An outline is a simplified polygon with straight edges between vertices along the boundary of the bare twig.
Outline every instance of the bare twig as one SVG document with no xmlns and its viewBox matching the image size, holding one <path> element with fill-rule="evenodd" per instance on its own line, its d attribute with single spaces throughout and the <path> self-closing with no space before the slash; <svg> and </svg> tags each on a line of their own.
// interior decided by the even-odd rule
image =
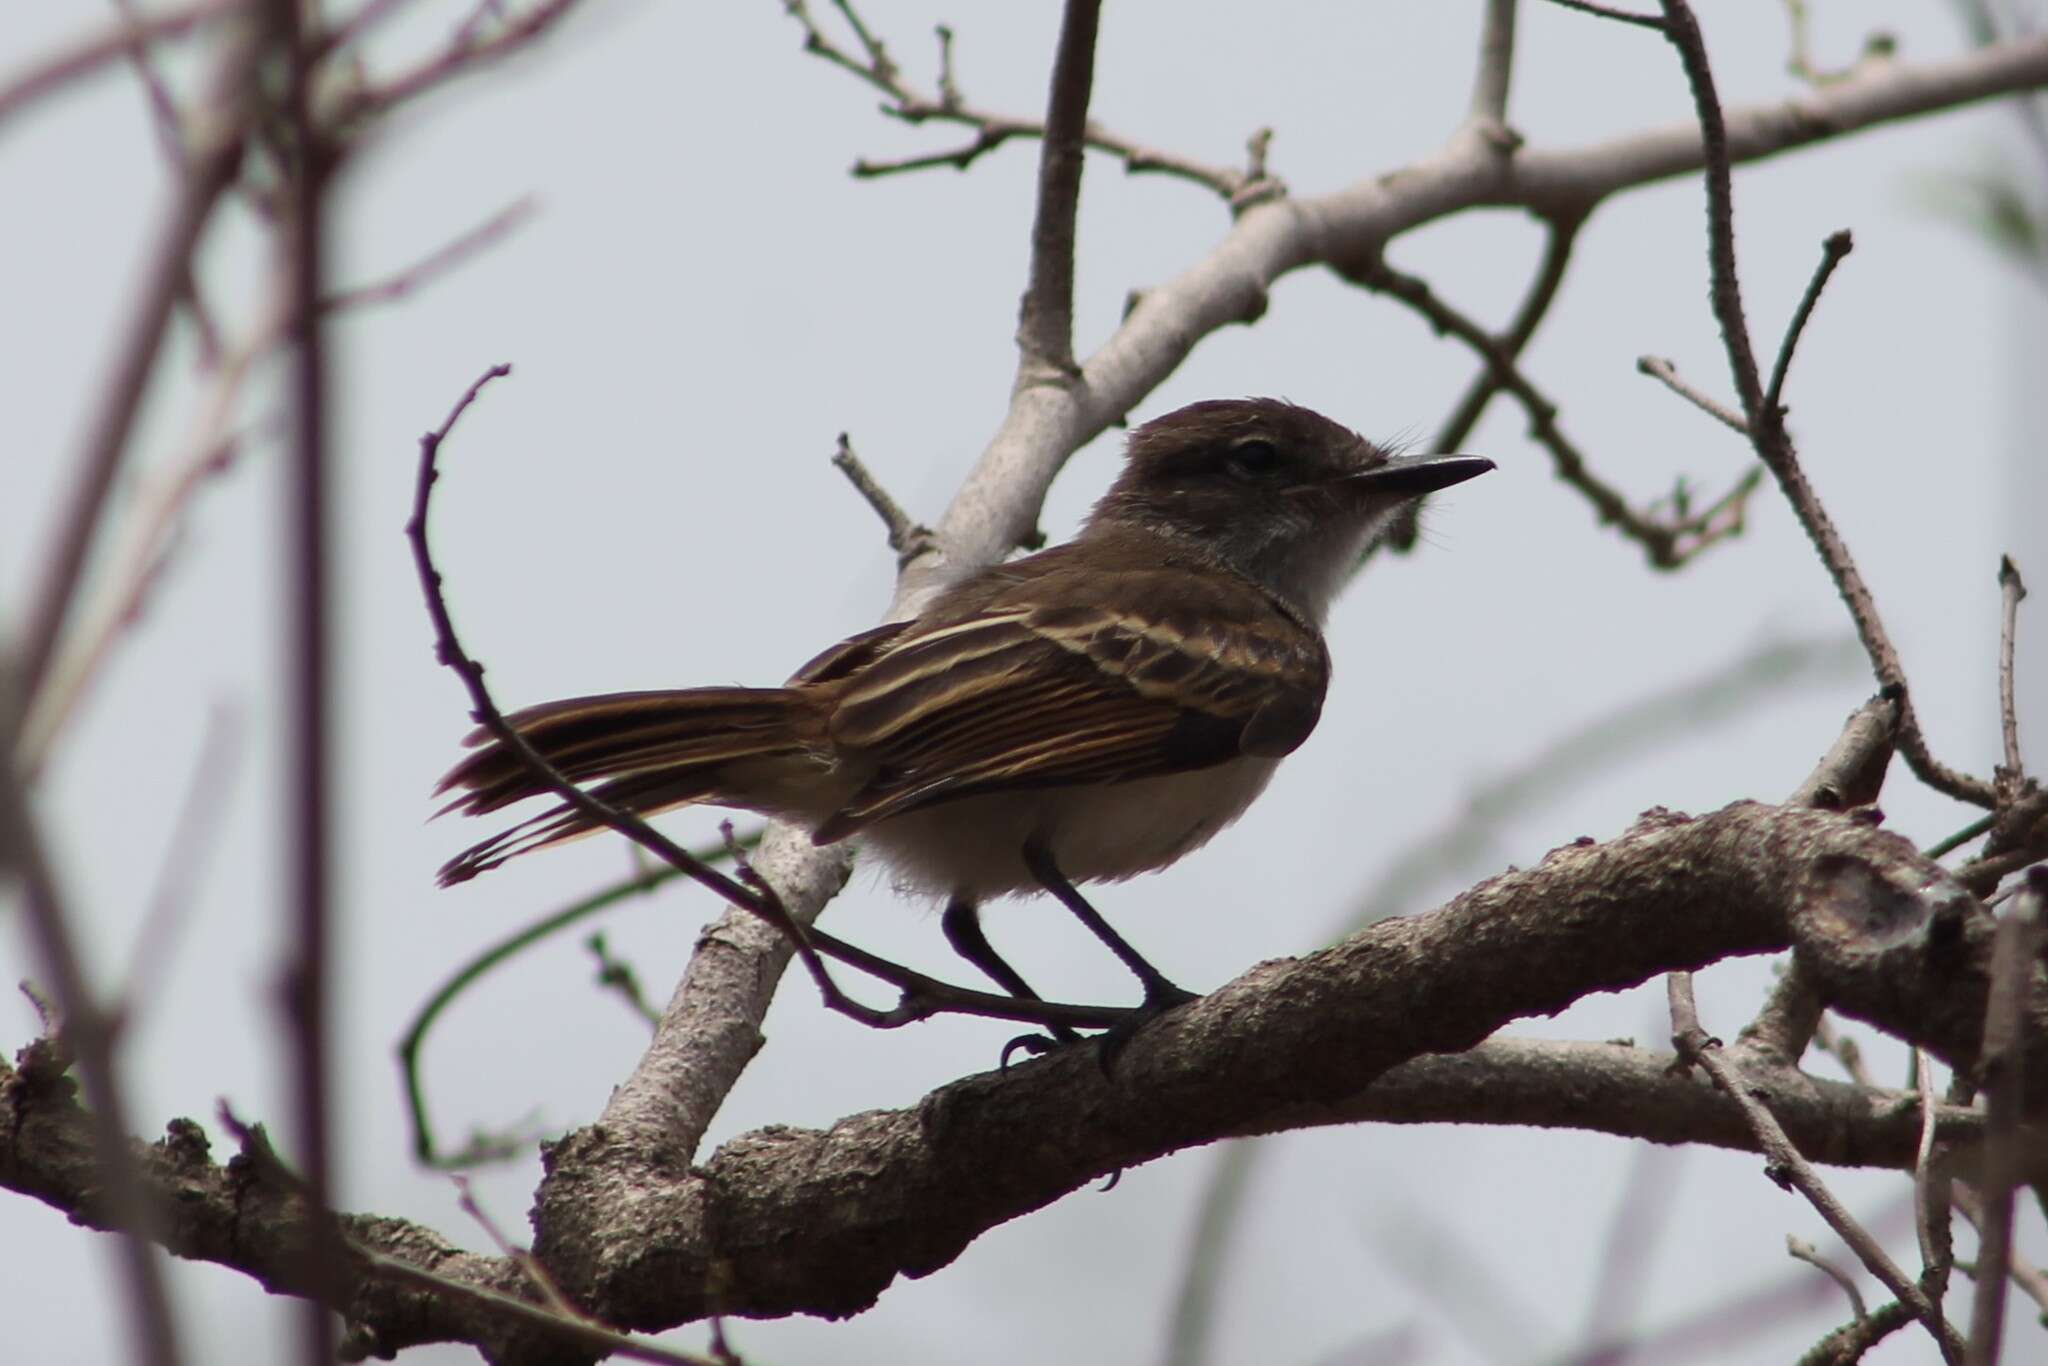
<svg viewBox="0 0 2048 1366">
<path fill-rule="evenodd" d="M 400 300 L 501 241 L 526 223 L 537 210 L 536 200 L 524 196 L 413 264 L 383 278 L 325 295 L 320 304 L 322 311 L 333 312 Z"/>
<path fill-rule="evenodd" d="M 593 931 L 583 942 L 596 961 L 598 970 L 596 980 L 598 986 L 617 993 L 642 1021 L 651 1026 L 660 1024 L 661 1013 L 648 1004 L 636 973 L 630 963 L 612 953 L 606 935 L 601 931 Z"/>
<path fill-rule="evenodd" d="M 349 1244 L 349 1253 L 376 1275 L 399 1280 L 491 1309 L 494 1314 L 540 1328 L 584 1347 L 636 1361 L 655 1363 L 659 1366 L 720 1366 L 716 1360 L 667 1348 L 607 1328 L 585 1317 L 569 1317 L 544 1307 L 470 1283 L 451 1279 L 358 1243 Z"/>
<path fill-rule="evenodd" d="M 458 1207 L 483 1229 L 486 1235 L 503 1256 L 518 1266 L 549 1307 L 560 1315 L 583 1322 L 593 1322 L 570 1301 L 544 1267 L 525 1249 L 514 1245 L 476 1198 L 470 1179 L 459 1173 L 449 1177 L 458 1192 Z"/>
<path fill-rule="evenodd" d="M 2010 556 L 2001 556 L 1998 580 L 2001 590 L 2002 607 L 1999 652 L 1999 680 L 2001 727 L 2005 763 L 1996 775 L 2003 806 L 2018 798 L 2025 782 L 2018 732 L 2014 663 L 2017 609 L 2027 592 L 2016 565 Z"/>
<path fill-rule="evenodd" d="M 850 73 L 889 98 L 882 112 L 912 125 L 934 122 L 973 128 L 973 139 L 958 148 L 894 160 L 857 160 L 851 171 L 857 177 L 879 177 L 943 166 L 965 169 L 981 156 L 1016 138 L 1044 137 L 1043 122 L 1008 116 L 972 106 L 964 97 L 954 74 L 952 32 L 940 26 L 940 69 L 936 97 L 914 89 L 848 4 L 834 0 L 860 38 L 864 55 L 857 56 L 834 43 L 814 19 L 805 0 L 784 0 L 784 8 L 804 31 L 804 50 Z M 1261 155 L 1255 155 L 1248 171 L 1207 165 L 1163 150 L 1143 145 L 1089 122 L 1083 129 L 1085 146 L 1120 157 L 1128 173 L 1161 173 L 1201 185 L 1219 195 L 1236 211 L 1285 193 L 1283 184 L 1267 175 Z"/>
<path fill-rule="evenodd" d="M 1377 257 L 1357 268 L 1351 277 L 1366 288 L 1392 296 L 1421 314 L 1438 332 L 1458 337 L 1487 362 L 1494 380 L 1521 403 L 1531 420 L 1531 434 L 1550 454 L 1558 477 L 1590 501 L 1603 523 L 1615 526 L 1624 536 L 1642 546 L 1652 567 L 1667 570 L 1676 568 L 1714 543 L 1741 531 L 1747 495 L 1757 482 L 1752 474 L 1703 510 L 1666 517 L 1632 508 L 1621 493 L 1592 473 L 1582 453 L 1563 433 L 1557 422 L 1557 406 L 1535 388 L 1503 345 L 1462 312 L 1442 300 L 1425 280 L 1398 270 Z"/>
<path fill-rule="evenodd" d="M 880 518 L 886 530 L 888 547 L 897 553 L 899 567 L 936 548 L 935 536 L 931 529 L 911 517 L 893 498 L 854 452 L 848 434 L 840 433 L 832 461 Z"/>
<path fill-rule="evenodd" d="M 1507 330 L 1495 339 L 1500 350 L 1509 360 L 1518 360 L 1552 305 L 1565 274 L 1583 217 L 1574 215 L 1547 217 L 1544 253 Z M 1485 361 L 1436 432 L 1427 450 L 1434 452 L 1460 451 L 1490 402 L 1503 388 L 1493 365 Z M 1419 526 L 1424 499 L 1406 505 L 1384 539 L 1396 549 L 1405 551 L 1413 545 Z"/>
<path fill-rule="evenodd" d="M 1774 385 L 1767 391 L 1755 357 L 1743 309 L 1733 238 L 1731 157 L 1727 129 L 1697 21 L 1685 0 L 1661 0 L 1666 20 L 1662 30 L 1677 51 L 1692 90 L 1702 138 L 1708 211 L 1708 248 L 1712 302 L 1754 449 L 1777 481 L 1826 566 L 1854 620 L 1880 682 L 1900 690 L 1899 748 L 1920 780 L 1946 794 L 1984 807 L 1996 799 L 1991 784 L 1947 767 L 1934 758 L 1919 727 L 1900 660 L 1883 627 L 1875 603 L 1844 542 L 1806 478 L 1784 423 L 1777 387 L 1790 360 L 1790 351 L 1819 291 L 1849 245 L 1844 234 L 1831 237 L 1774 369 Z"/>
<path fill-rule="evenodd" d="M 1923 850 L 1926 857 L 1937 859 L 1945 856 L 1965 844 L 1990 831 L 1997 819 L 1996 813 L 1988 813 Z"/>
<path fill-rule="evenodd" d="M 1914 1049 L 1916 1087 L 1922 1119 L 1921 1135 L 1914 1165 L 1915 1223 L 1922 1264 L 1921 1281 L 1931 1299 L 1938 1303 L 1945 1296 L 1953 1261 L 1951 1213 L 1954 1184 L 1947 1169 L 1948 1148 L 1936 1136 L 1936 1100 L 1932 1078 L 1932 1058 L 1925 1049 Z"/>
<path fill-rule="evenodd" d="M 34 697 L 14 755 L 30 776 L 38 772 L 63 728 L 110 656 L 121 633 L 141 618 L 147 597 L 169 561 L 174 541 L 196 494 L 215 477 L 227 471 L 249 438 L 231 426 L 249 377 L 286 335 L 292 316 L 282 288 L 244 340 L 220 357 L 181 456 L 169 462 L 168 472 L 151 481 L 128 520 L 106 591 L 99 593 L 79 624 L 62 635 L 60 650 Z M 519 226 L 532 213 L 532 200 L 521 200 L 415 263 L 381 279 L 329 293 L 319 305 L 324 313 L 397 301 L 463 263 Z"/>
<path fill-rule="evenodd" d="M 209 713 L 197 760 L 173 824 L 164 861 L 142 923 L 134 934 L 125 988 L 116 1005 L 116 1028 L 125 1027 L 140 1015 L 148 989 L 167 973 L 173 940 L 191 910 L 195 885 L 221 830 L 227 792 L 242 750 L 242 718 L 239 709 L 217 703 Z"/>
<path fill-rule="evenodd" d="M 1717 1087 L 1737 1104 L 1767 1157 L 1766 1173 L 1779 1185 L 1800 1192 L 1871 1272 L 1927 1325 L 1951 1366 L 1963 1360 L 1964 1342 L 1935 1305 L 1838 1201 L 1791 1142 L 1770 1111 L 1752 1093 L 1723 1048 L 1700 1025 L 1689 972 L 1673 972 L 1667 978 L 1674 1044 L 1682 1061 L 1703 1068 Z"/>
<path fill-rule="evenodd" d="M 148 1243 L 160 1224 L 130 1145 L 126 1099 L 115 1064 L 113 1023 L 96 1001 L 72 929 L 72 922 L 36 824 L 23 780 L 12 764 L 0 759 L 0 870 L 18 875 L 23 892 L 27 932 L 40 960 L 40 971 L 54 989 L 66 1048 L 77 1059 L 90 1105 L 91 1133 L 107 1204 L 124 1235 L 118 1239 L 118 1254 L 132 1319 L 132 1357 L 151 1366 L 175 1366 L 181 1360 L 176 1323 L 158 1259 Z M 10 660 L 0 654 L 0 735 L 14 728 L 18 702 Z"/>
<path fill-rule="evenodd" d="M 32 697 L 39 688 L 76 592 L 101 510 L 114 481 L 169 317 L 185 289 L 191 256 L 218 202 L 233 180 L 240 162 L 247 88 L 261 47 L 253 28 L 229 47 L 208 86 L 207 119 L 210 136 L 190 152 L 189 168 L 151 256 L 140 300 L 118 345 L 110 381 L 96 399 L 73 490 L 60 522 L 58 537 L 31 602 L 20 648 L 20 684 L 24 697 Z"/>
<path fill-rule="evenodd" d="M 2048 872 L 2037 871 L 2000 920 L 1996 931 L 1980 1063 L 1988 1125 L 1981 1194 L 1983 1212 L 1967 1360 L 1971 1366 L 1990 1366 L 1998 1360 L 2009 1268 L 2014 1259 L 2012 1236 L 2014 1190 L 2022 1178 L 2022 1155 L 2019 1128 L 2024 1109 L 2022 1089 L 2027 1001 L 2043 934 L 2044 903 L 2048 903 Z"/>
<path fill-rule="evenodd" d="M 1800 1358 L 1797 1366 L 1854 1366 L 1873 1347 L 1887 1337 L 1913 1322 L 1916 1316 L 1912 1308 L 1895 1300 L 1829 1334 Z"/>
<path fill-rule="evenodd" d="M 2048 1324 L 2048 1273 L 2017 1255 L 2016 1250 L 2007 1268 L 2013 1285 L 2035 1303 L 2041 1323 Z M 1985 1221 L 1985 1212 L 1981 1198 L 1973 1186 L 1956 1181 L 1953 1185 L 1954 1208 L 1972 1227 L 1981 1231 Z"/>
<path fill-rule="evenodd" d="M 1100 0 L 1066 0 L 1053 64 L 1032 229 L 1029 277 L 1019 315 L 1020 383 L 1067 383 L 1078 376 L 1072 339 L 1075 232 L 1083 162 L 1083 140 L 1091 92 Z"/>
<path fill-rule="evenodd" d="M 1853 237 L 1845 228 L 1824 238 L 1822 257 L 1792 318 L 1780 346 L 1762 402 L 1765 408 L 1776 411 L 1782 408 L 1782 395 L 1790 364 L 1798 343 L 1822 292 L 1836 267 L 1853 248 Z"/>
<path fill-rule="evenodd" d="M 1672 360 L 1644 354 L 1638 358 L 1637 367 L 1639 372 L 1658 380 L 1675 393 L 1739 434 L 1748 436 L 1749 426 L 1743 416 L 1685 381 L 1680 377 Z"/>
<path fill-rule="evenodd" d="M 1860 1291 L 1847 1271 L 1822 1254 L 1810 1244 L 1788 1233 L 1786 1241 L 1788 1256 L 1818 1268 L 1840 1286 L 1849 1299 L 1855 1321 L 1863 1321 L 1867 1316 L 1867 1310 Z"/>
<path fill-rule="evenodd" d="M 1659 30 L 1665 29 L 1665 21 L 1657 17 L 1623 10 L 1585 0 L 1549 0 L 1560 7 L 1627 24 Z"/>
<path fill-rule="evenodd" d="M 502 23 L 486 38 L 476 24 L 461 25 L 444 48 L 382 83 L 350 91 L 336 111 L 332 126 L 348 128 L 400 105 L 511 54 L 542 38 L 582 0 L 541 0 L 531 8 Z"/>
<path fill-rule="evenodd" d="M 181 36 L 200 26 L 245 7 L 248 0 L 200 0 L 190 4 L 131 19 L 125 16 L 105 31 L 54 52 L 26 70 L 0 81 L 0 124 L 27 105 L 114 60 L 139 51 L 156 42 Z"/>
</svg>

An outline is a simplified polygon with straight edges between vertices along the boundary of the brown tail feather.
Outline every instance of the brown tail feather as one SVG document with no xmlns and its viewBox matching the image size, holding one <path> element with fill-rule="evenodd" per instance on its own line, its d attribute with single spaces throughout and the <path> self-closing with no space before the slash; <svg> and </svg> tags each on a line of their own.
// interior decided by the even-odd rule
<svg viewBox="0 0 2048 1366">
<path fill-rule="evenodd" d="M 579 782 L 599 781 L 592 795 L 643 815 L 698 801 L 768 810 L 783 805 L 766 775 L 800 777 L 813 766 L 824 737 L 819 712 L 803 693 L 789 689 L 708 688 L 593 696 L 543 704 L 508 716 L 508 722 L 567 777 Z M 466 741 L 478 749 L 444 776 L 435 792 L 461 791 L 442 811 L 484 814 L 548 791 L 517 756 L 479 727 Z M 594 828 L 591 820 L 560 804 L 465 851 L 440 869 L 442 886 L 468 879 L 521 853 L 578 837 Z"/>
</svg>

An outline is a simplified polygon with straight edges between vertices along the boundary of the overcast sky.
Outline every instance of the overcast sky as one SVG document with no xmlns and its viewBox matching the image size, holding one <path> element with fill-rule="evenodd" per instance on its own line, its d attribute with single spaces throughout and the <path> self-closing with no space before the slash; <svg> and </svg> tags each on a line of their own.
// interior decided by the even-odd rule
<svg viewBox="0 0 2048 1366">
<path fill-rule="evenodd" d="M 1016 143 L 971 169 L 856 183 L 850 163 L 953 145 L 959 134 L 883 119 L 865 86 L 805 54 L 780 4 L 593 0 L 544 48 L 423 104 L 353 165 L 336 216 L 340 283 L 383 276 L 528 194 L 539 212 L 518 234 L 406 303 L 349 318 L 335 333 L 341 649 L 337 1198 L 483 1246 L 445 1179 L 413 1166 L 391 1047 L 424 996 L 479 945 L 621 874 L 625 847 L 601 837 L 441 893 L 432 870 L 485 828 L 424 819 L 467 723 L 458 683 L 437 666 L 402 539 L 417 439 L 488 364 L 516 365 L 465 419 L 447 454 L 436 532 L 454 611 L 504 704 L 627 688 L 772 681 L 884 609 L 894 564 L 875 521 L 826 461 L 840 430 L 913 513 L 933 519 L 1000 419 L 1012 373 L 1036 148 Z M 1332 616 L 1336 679 L 1318 731 L 1241 824 L 1171 872 L 1101 892 L 1097 903 L 1173 979 L 1200 990 L 1332 938 L 1391 866 L 1553 742 L 1771 644 L 1844 640 L 1848 618 L 1783 503 L 1760 495 L 1747 535 L 1663 576 L 1552 479 L 1518 412 L 1499 403 L 1469 443 L 1501 469 L 1434 502 L 1420 554 L 1376 560 Z M 2040 296 L 2019 270 L 1930 207 L 1930 182 L 2012 152 L 2008 115 L 1987 108 L 1870 133 L 1742 171 L 1736 184 L 1742 265 L 1755 335 L 1774 342 L 1833 229 L 1857 239 L 1809 330 L 1788 392 L 1807 465 L 1878 596 L 1939 754 L 1979 774 L 1995 762 L 1996 555 L 2011 548 L 2044 584 Z M 211 1117 L 218 1097 L 288 1132 L 280 1026 L 268 992 L 280 959 L 277 452 L 260 446 L 202 496 L 170 570 L 74 720 L 44 778 L 41 807 L 102 982 L 120 982 L 211 708 L 238 717 L 245 744 L 193 911 L 172 953 L 143 966 L 148 992 L 125 1054 L 137 1122 Z M 1405 1329 L 1433 1363 L 1537 1362 L 1575 1340 L 1636 1149 L 1581 1133 L 1360 1127 L 1269 1141 L 1223 1279 L 1216 1361 L 1337 1362 L 1360 1340 Z M 1124 1 L 1104 17 L 1094 116 L 1134 139 L 1229 163 L 1254 127 L 1273 126 L 1272 169 L 1315 194 L 1427 155 L 1467 105 L 1477 0 L 1246 6 Z M 17 622 L 168 182 L 139 89 L 118 68 L 1 131 L 0 621 Z M 738 1323 L 733 1340 L 750 1362 L 1143 1362 L 1155 1357 L 1214 1149 L 1157 1162 L 1000 1229 L 853 1322 Z M 1642 502 L 1684 479 L 1718 491 L 1746 468 L 1742 443 L 1633 370 L 1652 351 L 1717 393 L 1728 387 L 1706 298 L 1700 187 L 1691 179 L 1630 194 L 1601 208 L 1527 364 L 1600 470 Z M 1410 912 L 1577 836 L 1612 837 L 1651 804 L 1694 810 L 1789 793 L 1872 686 L 1856 655 L 1827 651 L 1768 695 L 1687 723 L 1505 815 L 1471 866 L 1404 889 Z M 1389 303 L 1307 271 L 1283 280 L 1263 321 L 1211 336 L 1134 417 L 1206 397 L 1281 394 L 1383 438 L 1426 438 L 1474 370 L 1471 358 Z M 590 1120 L 646 1041 L 573 934 L 528 953 L 467 996 L 429 1045 L 428 1074 L 443 1136 L 523 1122 L 550 1134 Z M 898 1105 L 995 1060 L 1006 1026 L 951 1018 L 879 1035 L 829 1013 L 792 980 L 712 1137 Z M 1783 1258 L 1786 1233 L 1825 1243 L 1819 1219 L 1745 1156 L 1686 1150 L 1651 1172 L 1674 1202 L 1626 1321 L 1650 1329 L 1749 1285 L 1820 1278 Z M 1691 114 L 1676 59 L 1656 36 L 1526 4 L 1511 117 L 1533 144 L 1569 147 Z M 1091 156 L 1081 204 L 1076 343 L 1085 354 L 1114 328 L 1127 292 L 1177 274 L 1228 227 L 1208 193 Z M 19 1197 L 0 1201 L 0 1312 L 21 1361 L 114 1361 L 123 1349 L 108 1243 Z M 973 101 L 1027 115 L 1039 110 L 1057 6 L 911 4 L 870 15 L 915 80 L 931 83 L 934 19 L 954 26 L 958 77 Z M 1389 255 L 1481 318 L 1504 320 L 1535 259 L 1540 233 L 1519 213 L 1472 213 L 1396 241 Z M 988 931 L 1028 977 L 1064 999 L 1122 1000 L 1129 978 L 1061 913 L 1029 901 L 993 909 Z M 193 1360 L 270 1360 L 286 1307 L 225 1270 L 175 1267 Z M 827 923 L 876 952 L 957 976 L 934 916 L 859 872 Z M 1790 93 L 1778 6 L 1711 6 L 1709 40 L 1731 105 Z M 702 892 L 671 891 L 613 914 L 603 928 L 661 1000 L 713 906 Z M 1942 5 L 1815 5 L 1818 60 L 1840 66 L 1880 24 L 1917 60 L 1962 44 Z M 1517 1024 L 1518 1035 L 1664 1038 L 1659 985 Z M 128 493 L 177 452 L 194 404 L 183 336 L 147 408 Z M 204 267 L 231 322 L 247 324 L 260 301 L 259 236 L 232 218 L 210 238 Z M 1052 491 L 1042 526 L 1064 539 L 1117 468 L 1115 432 L 1081 451 Z M 86 4 L 13 6 L 0 70 L 103 16 Z M 1701 975 L 1706 1025 L 1732 1037 L 1770 979 L 1760 959 Z M 1832 1291 L 1725 1361 L 1782 1363 L 1847 1315 Z M 1883 803 L 1894 825 L 1926 844 L 1970 819 L 1897 773 Z M 520 1229 L 539 1168 L 525 1159 L 478 1178 L 486 1206 Z M 448 2 L 383 36 L 391 57 L 437 41 L 467 7 Z M 1830 1176 L 1857 1211 L 1896 1207 L 1898 1177 Z M 34 970 L 11 923 L 0 937 L 0 979 Z M 1925 1338 L 1902 1334 L 1869 1360 L 1927 1361 Z M 21 1003 L 0 1033 L 11 1050 L 35 1028 Z M 702 837 L 716 818 L 693 812 L 669 827 Z M 1880 1075 L 1903 1077 L 1898 1049 L 1877 1048 Z"/>
</svg>

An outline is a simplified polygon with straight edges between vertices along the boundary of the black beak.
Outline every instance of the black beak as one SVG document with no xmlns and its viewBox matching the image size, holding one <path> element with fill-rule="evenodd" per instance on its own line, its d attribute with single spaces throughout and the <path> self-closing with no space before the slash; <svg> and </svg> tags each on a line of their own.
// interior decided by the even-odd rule
<svg viewBox="0 0 2048 1366">
<path fill-rule="evenodd" d="M 1488 458 L 1470 455 L 1443 455 L 1396 458 L 1379 465 L 1344 476 L 1339 482 L 1345 487 L 1363 492 L 1401 496 L 1419 496 L 1463 482 L 1495 468 L 1495 463 Z"/>
</svg>

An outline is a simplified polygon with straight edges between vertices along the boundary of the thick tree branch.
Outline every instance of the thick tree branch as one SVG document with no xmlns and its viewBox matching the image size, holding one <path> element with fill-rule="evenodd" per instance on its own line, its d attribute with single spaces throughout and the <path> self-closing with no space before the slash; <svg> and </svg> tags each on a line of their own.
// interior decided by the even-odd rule
<svg viewBox="0 0 2048 1366">
<path fill-rule="evenodd" d="M 1618 841 L 1560 848 L 1536 867 L 1489 880 L 1433 914 L 1384 923 L 1314 956 L 1269 963 L 1139 1033 L 1106 1079 L 1088 1050 L 1072 1050 L 942 1088 L 912 1110 L 851 1116 L 824 1134 L 774 1128 L 733 1141 L 697 1168 L 651 1162 L 632 1136 L 587 1128 L 550 1147 L 536 1251 L 571 1300 L 615 1326 L 648 1331 L 707 1314 L 850 1313 L 868 1305 L 897 1275 L 934 1271 L 989 1227 L 1041 1206 L 1109 1171 L 1219 1137 L 1366 1117 L 1451 1119 L 1450 1078 L 1462 1078 L 1475 1120 L 1586 1125 L 1687 1140 L 1685 1097 L 1648 1077 L 1663 1061 L 1601 1046 L 1493 1045 L 1466 1060 L 1428 1058 L 1405 1078 L 1386 1076 L 1408 1059 L 1469 1048 L 1512 1018 L 1555 1011 L 1588 991 L 1617 989 L 1666 971 L 1794 943 L 1839 1001 L 1964 1068 L 1975 1064 L 1988 981 L 1992 920 L 1904 841 L 1840 814 L 1743 804 L 1697 819 L 1653 811 Z M 52 1087 L 9 1077 L 0 1092 L 0 1180 L 71 1210 L 84 1208 L 92 1167 L 73 1106 L 51 1115 Z M 1815 1085 L 1806 1102 L 1788 1095 L 1787 1126 L 1823 1160 L 1878 1161 L 1910 1168 L 1919 1138 L 1915 1099 Z M 173 1249 L 242 1265 L 277 1287 L 305 1293 L 291 1250 L 305 1236 L 304 1212 L 243 1210 L 231 1241 L 197 1198 L 171 1211 L 194 1220 L 169 1236 Z M 472 1318 L 360 1277 L 349 1284 L 347 1310 L 384 1350 L 445 1336 L 482 1341 Z M 434 1236 L 390 1220 L 346 1219 L 348 1238 L 465 1280 L 527 1296 L 516 1269 L 454 1252 Z M 2031 1028 L 2019 1060 L 2033 1085 L 2048 1081 L 2048 992 L 2036 987 L 2022 1006 Z M 506 1341 L 498 1324 L 493 1350 L 506 1360 L 571 1361 L 559 1342 Z M 1951 1112 L 1951 1136 L 1966 1139 L 1979 1120 Z M 1795 1073 L 1756 1082 L 1802 1092 Z M 1532 1070 L 1547 1069 L 1512 1085 L 1497 1069 Z M 56 1123 L 71 1139 L 37 1141 Z"/>
</svg>

